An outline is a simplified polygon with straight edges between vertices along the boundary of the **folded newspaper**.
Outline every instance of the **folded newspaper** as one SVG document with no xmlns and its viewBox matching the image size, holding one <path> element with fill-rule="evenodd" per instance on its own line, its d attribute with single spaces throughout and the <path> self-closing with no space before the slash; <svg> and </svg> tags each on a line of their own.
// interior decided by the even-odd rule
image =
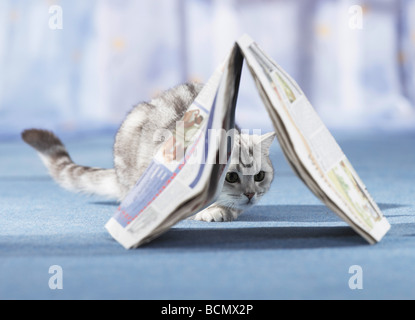
<svg viewBox="0 0 415 320">
<path fill-rule="evenodd" d="M 273 123 L 278 140 L 285 156 L 295 173 L 321 201 L 371 244 L 379 242 L 391 227 L 372 198 L 333 137 L 323 123 L 298 85 L 284 70 L 265 54 L 249 36 L 245 35 L 237 41 L 228 57 L 215 72 L 188 110 L 195 112 L 205 120 L 197 125 L 187 126 L 182 131 L 178 125 L 175 133 L 160 148 L 145 172 L 108 222 L 106 228 L 112 236 L 127 249 L 135 248 L 157 237 L 178 222 L 207 207 L 215 201 L 223 185 L 232 150 L 230 133 L 235 126 L 234 117 L 241 73 L 244 59 L 248 66 L 267 111 Z M 174 160 L 167 155 L 172 152 L 182 151 Z"/>
</svg>

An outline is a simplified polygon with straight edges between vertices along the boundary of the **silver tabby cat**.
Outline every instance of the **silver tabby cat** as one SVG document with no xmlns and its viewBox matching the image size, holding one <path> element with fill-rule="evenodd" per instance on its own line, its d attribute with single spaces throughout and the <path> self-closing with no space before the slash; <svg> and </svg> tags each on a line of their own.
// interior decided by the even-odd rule
<svg viewBox="0 0 415 320">
<path fill-rule="evenodd" d="M 66 149 L 62 143 L 52 132 L 37 129 L 25 130 L 22 134 L 23 140 L 37 150 L 40 157 L 54 179 L 60 186 L 71 191 L 100 195 L 121 201 L 135 184 L 150 163 L 162 140 L 155 137 L 154 133 L 164 129 L 173 131 L 177 121 L 181 120 L 190 105 L 204 86 L 196 83 L 187 83 L 176 87 L 164 92 L 149 102 L 140 103 L 132 109 L 122 124 L 116 136 L 114 146 L 114 169 L 95 168 L 77 165 L 71 159 Z M 269 158 L 269 149 L 274 138 L 275 133 L 269 133 L 262 136 L 237 133 L 234 140 L 234 148 L 239 148 L 237 152 L 233 152 L 232 160 L 227 173 L 222 192 L 216 202 L 209 207 L 193 216 L 192 219 L 206 221 L 230 221 L 235 219 L 245 210 L 255 204 L 269 189 L 274 176 L 273 166 Z"/>
</svg>

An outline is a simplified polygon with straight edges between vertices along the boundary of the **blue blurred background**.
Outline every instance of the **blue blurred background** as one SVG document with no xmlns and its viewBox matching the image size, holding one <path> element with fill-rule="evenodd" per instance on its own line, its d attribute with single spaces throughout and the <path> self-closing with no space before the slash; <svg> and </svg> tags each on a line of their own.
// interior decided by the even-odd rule
<svg viewBox="0 0 415 320">
<path fill-rule="evenodd" d="M 231 48 L 235 40 L 244 33 L 250 34 L 268 54 L 296 79 L 328 127 L 336 130 L 403 131 L 415 129 L 415 0 L 378 0 L 374 1 L 330 0 L 139 0 L 36 0 L 0 0 L 0 138 L 17 137 L 22 128 L 43 127 L 63 133 L 115 131 L 126 114 L 137 102 L 148 100 L 158 92 L 188 80 L 206 81 Z M 241 127 L 271 129 L 270 123 L 246 68 L 239 97 L 237 119 Z M 63 29 L 50 29 L 50 21 L 55 15 L 48 10 L 55 5 L 62 7 Z M 359 5 L 362 13 L 361 28 L 356 23 L 357 14 L 352 5 Z"/>
</svg>

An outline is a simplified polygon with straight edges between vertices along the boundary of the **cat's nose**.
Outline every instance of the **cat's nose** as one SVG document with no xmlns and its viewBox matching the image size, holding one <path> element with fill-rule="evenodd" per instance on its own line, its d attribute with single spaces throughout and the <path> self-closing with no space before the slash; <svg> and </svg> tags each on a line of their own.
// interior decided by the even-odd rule
<svg viewBox="0 0 415 320">
<path fill-rule="evenodd" d="M 250 201 L 255 195 L 255 193 L 244 193 L 244 194 Z"/>
</svg>

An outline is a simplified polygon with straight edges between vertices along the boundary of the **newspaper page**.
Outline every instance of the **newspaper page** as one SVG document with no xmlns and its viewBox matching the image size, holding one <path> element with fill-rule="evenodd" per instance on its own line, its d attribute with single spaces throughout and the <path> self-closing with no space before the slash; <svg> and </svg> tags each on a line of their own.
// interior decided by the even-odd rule
<svg viewBox="0 0 415 320">
<path fill-rule="evenodd" d="M 234 117 L 243 58 L 239 50 L 236 46 L 227 59 L 217 70 L 191 105 L 181 121 L 177 122 L 176 130 L 170 135 L 166 134 L 166 139 L 157 152 L 149 166 L 126 197 L 118 208 L 116 213 L 107 223 L 105 227 L 112 236 L 127 249 L 135 248 L 151 240 L 170 228 L 172 225 L 211 204 L 217 197 L 223 184 L 232 146 L 226 146 L 227 138 L 227 132 L 234 127 Z"/>
<path fill-rule="evenodd" d="M 225 62 L 219 67 L 190 107 L 171 135 L 166 135 L 166 139 L 156 154 L 148 168 L 121 204 L 116 213 L 105 225 L 110 234 L 127 249 L 134 248 L 153 239 L 167 230 L 173 225 L 211 204 L 217 197 L 222 187 L 232 148 L 227 142 L 234 127 L 235 109 L 243 61 L 245 59 L 273 124 L 283 151 L 293 170 L 318 198 L 337 214 L 371 244 L 379 242 L 391 227 L 374 201 L 333 137 L 323 123 L 295 81 L 279 66 L 267 56 L 249 36 L 243 36 L 235 45 Z M 212 140 L 210 132 L 217 132 Z"/>
<path fill-rule="evenodd" d="M 245 35 L 238 42 L 246 60 L 271 119 L 277 132 L 277 136 L 286 157 L 296 173 L 303 181 L 319 198 L 371 244 L 378 242 L 389 231 L 390 226 L 343 152 L 310 103 L 298 85 L 282 68 L 269 58 L 249 36 Z"/>
</svg>

